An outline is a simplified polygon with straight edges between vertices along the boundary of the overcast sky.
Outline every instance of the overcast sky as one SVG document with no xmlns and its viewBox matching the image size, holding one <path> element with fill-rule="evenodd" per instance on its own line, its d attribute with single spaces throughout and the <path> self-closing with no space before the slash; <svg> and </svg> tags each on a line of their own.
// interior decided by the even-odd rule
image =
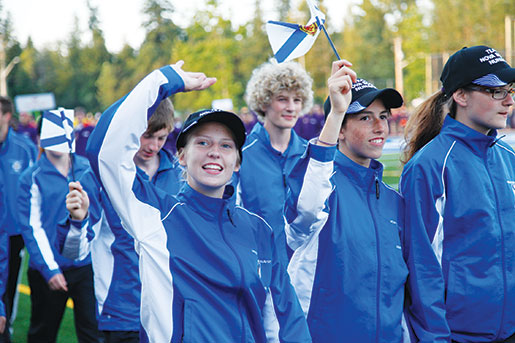
<svg viewBox="0 0 515 343">
<path fill-rule="evenodd" d="M 80 30 L 87 31 L 88 11 L 85 0 L 2 0 L 3 9 L 2 14 L 10 12 L 14 27 L 15 36 L 24 45 L 29 35 L 38 49 L 47 46 L 51 47 L 55 46 L 56 42 L 66 40 L 72 30 L 75 16 L 79 19 Z M 143 0 L 91 0 L 92 5 L 98 8 L 98 14 L 108 50 L 112 52 L 119 51 L 126 42 L 134 47 L 138 47 L 145 36 L 141 26 L 143 20 L 142 11 Z M 225 18 L 233 18 L 233 23 L 240 24 L 246 22 L 252 17 L 254 6 L 254 0 L 220 0 L 221 6 Z M 193 14 L 200 9 L 205 0 L 177 0 L 173 1 L 175 7 L 174 22 L 180 26 L 187 25 Z M 335 25 L 341 25 L 347 4 L 354 0 L 327 0 L 328 11 L 327 15 Z M 262 0 L 262 4 L 265 20 L 278 20 L 273 6 L 277 6 L 278 0 Z M 295 4 L 303 0 L 294 0 Z"/>
</svg>

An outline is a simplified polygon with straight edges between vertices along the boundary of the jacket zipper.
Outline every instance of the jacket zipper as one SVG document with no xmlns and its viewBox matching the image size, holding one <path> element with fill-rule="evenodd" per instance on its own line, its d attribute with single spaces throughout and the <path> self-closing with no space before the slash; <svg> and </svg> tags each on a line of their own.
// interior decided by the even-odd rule
<svg viewBox="0 0 515 343">
<path fill-rule="evenodd" d="M 504 293 L 502 312 L 500 325 L 496 340 L 498 340 L 502 333 L 503 326 L 505 314 L 506 304 L 506 293 L 507 287 L 506 274 L 505 255 L 504 232 L 501 219 L 499 207 L 499 200 L 496 188 L 493 180 L 491 174 L 490 170 L 488 166 L 488 150 L 485 157 L 485 166 L 492 185 L 493 190 L 495 195 L 497 214 L 499 226 L 501 233 L 501 259 L 502 265 L 503 287 L 503 295 Z M 496 142 L 489 146 L 492 147 Z"/>
<path fill-rule="evenodd" d="M 223 206 L 220 213 L 219 222 L 219 228 L 223 239 L 225 243 L 229 248 L 232 252 L 237 260 L 240 271 L 241 279 L 240 283 L 240 288 L 237 295 L 237 299 L 238 309 L 240 316 L 242 332 L 242 342 L 246 342 L 246 329 L 242 311 L 240 307 L 241 307 L 242 290 L 241 287 L 244 283 L 244 276 L 242 264 L 240 259 L 238 255 L 232 245 L 230 245 L 226 238 L 225 233 L 223 229 L 223 218 L 224 210 L 225 206 Z M 230 214 L 229 208 L 226 208 L 229 219 L 233 226 L 235 226 Z"/>
<path fill-rule="evenodd" d="M 381 322 L 380 317 L 380 297 L 381 275 L 381 266 L 380 243 L 380 239 L 377 226 L 376 220 L 374 214 L 374 212 L 372 208 L 369 199 L 369 208 L 373 222 L 374 222 L 374 227 L 376 238 L 376 243 L 377 265 L 377 277 L 376 300 L 376 341 L 379 341 L 380 333 L 380 326 Z M 380 195 L 379 186 L 379 182 L 378 178 L 377 173 L 374 173 L 374 179 L 376 200 L 379 200 Z M 367 198 L 370 199 L 370 197 Z"/>
</svg>

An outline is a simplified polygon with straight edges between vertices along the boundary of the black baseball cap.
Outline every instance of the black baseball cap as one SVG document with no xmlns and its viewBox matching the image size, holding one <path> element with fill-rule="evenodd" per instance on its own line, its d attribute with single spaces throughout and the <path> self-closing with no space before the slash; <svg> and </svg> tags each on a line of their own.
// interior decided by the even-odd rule
<svg viewBox="0 0 515 343">
<path fill-rule="evenodd" d="M 443 85 L 442 91 L 448 96 L 452 95 L 456 90 L 472 83 L 477 85 L 489 87 L 501 87 L 515 81 L 515 68 L 511 68 L 509 64 L 504 59 L 495 49 L 485 46 L 475 46 L 471 47 L 465 47 L 455 53 L 449 58 L 444 67 L 440 79 Z"/>
<path fill-rule="evenodd" d="M 241 159 L 242 159 L 242 148 L 245 142 L 246 132 L 244 125 L 240 118 L 234 113 L 217 109 L 206 109 L 190 114 L 184 123 L 176 141 L 176 145 L 177 151 L 186 145 L 186 139 L 188 134 L 196 127 L 201 124 L 209 122 L 217 122 L 226 126 L 232 133 Z"/>
<path fill-rule="evenodd" d="M 354 114 L 362 111 L 368 107 L 376 99 L 381 99 L 386 109 L 388 109 L 401 107 L 403 103 L 403 99 L 399 92 L 392 88 L 378 89 L 371 83 L 363 79 L 358 78 L 356 82 L 353 83 L 351 91 L 352 95 L 351 103 L 347 109 L 346 114 Z M 331 107 L 330 98 L 328 97 L 324 104 L 324 111 L 326 118 L 330 111 Z"/>
</svg>

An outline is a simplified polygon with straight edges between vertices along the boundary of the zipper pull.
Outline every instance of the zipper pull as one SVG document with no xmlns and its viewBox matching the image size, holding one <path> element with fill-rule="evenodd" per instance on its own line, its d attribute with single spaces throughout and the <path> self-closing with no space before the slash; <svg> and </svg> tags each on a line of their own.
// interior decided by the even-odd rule
<svg viewBox="0 0 515 343">
<path fill-rule="evenodd" d="M 377 176 L 375 178 L 376 194 L 376 199 L 379 199 L 380 195 L 379 182 Z"/>
</svg>

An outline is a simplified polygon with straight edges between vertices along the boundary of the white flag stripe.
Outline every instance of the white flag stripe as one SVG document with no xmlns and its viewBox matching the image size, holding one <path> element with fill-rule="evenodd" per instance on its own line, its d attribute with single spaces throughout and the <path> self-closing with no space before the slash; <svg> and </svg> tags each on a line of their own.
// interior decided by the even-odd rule
<svg viewBox="0 0 515 343">
<path fill-rule="evenodd" d="M 266 25 L 267 34 L 276 60 L 280 63 L 289 61 L 302 56 L 308 52 L 314 43 L 320 32 L 319 25 L 325 23 L 325 16 L 311 0 L 307 0 L 310 9 L 311 17 L 307 24 L 304 26 L 293 24 L 274 21 L 269 21 Z"/>
<path fill-rule="evenodd" d="M 42 124 L 40 142 L 41 147 L 45 149 L 64 153 L 75 152 L 75 143 L 73 131 L 74 110 L 60 109 L 59 110 L 45 111 L 42 118 Z"/>
</svg>

